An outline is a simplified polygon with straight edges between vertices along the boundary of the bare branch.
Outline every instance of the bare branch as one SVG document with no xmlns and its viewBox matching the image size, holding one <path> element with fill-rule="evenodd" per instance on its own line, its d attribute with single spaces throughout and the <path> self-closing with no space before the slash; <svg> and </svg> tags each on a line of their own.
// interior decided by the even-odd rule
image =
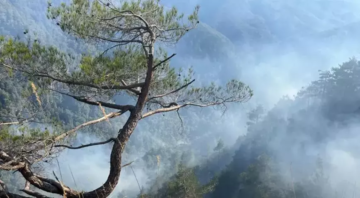
<svg viewBox="0 0 360 198">
<path fill-rule="evenodd" d="M 158 109 L 153 111 L 148 112 L 142 115 L 141 119 L 151 116 L 155 114 L 167 112 L 173 111 L 184 107 L 188 105 L 186 104 L 182 104 L 184 105 L 176 105 L 171 107 Z"/>
<path fill-rule="evenodd" d="M 154 70 L 159 66 L 169 60 L 176 55 L 175 53 L 173 54 L 159 63 L 154 66 L 153 69 Z"/>
<path fill-rule="evenodd" d="M 0 123 L 0 126 L 11 125 L 20 124 L 20 121 L 15 121 L 17 122 L 12 122 Z"/>
<path fill-rule="evenodd" d="M 33 121 L 33 120 L 36 114 L 37 113 L 34 113 L 32 114 L 26 118 L 21 118 L 17 116 L 5 115 L 0 115 L 0 117 L 5 118 L 15 119 L 18 121 L 13 121 L 0 123 L 0 126 L 12 125 L 16 125 L 25 123 L 29 122 L 38 123 L 43 123 L 45 122 L 41 122 Z"/>
<path fill-rule="evenodd" d="M 27 189 L 21 189 L 23 190 L 19 190 L 31 196 L 38 198 L 50 198 L 34 191 Z"/>
<path fill-rule="evenodd" d="M 186 84 L 170 92 L 163 94 L 152 97 L 147 100 L 149 101 L 153 99 L 164 97 L 170 95 L 179 91 L 182 89 L 186 88 L 187 87 L 195 81 L 195 79 L 193 79 L 193 80 Z"/>
<path fill-rule="evenodd" d="M 179 112 L 180 109 L 177 109 L 176 111 L 181 123 L 182 128 L 184 128 L 184 126 L 183 121 Z"/>
<path fill-rule="evenodd" d="M 170 103 L 169 105 L 163 106 L 166 108 L 163 108 L 148 112 L 142 115 L 141 119 L 151 116 L 155 114 L 167 112 L 174 111 L 187 106 L 205 107 L 213 106 L 222 104 L 226 102 L 230 102 L 232 101 L 228 101 L 224 100 L 225 101 L 209 103 L 205 104 L 189 103 L 181 104 L 183 105 L 178 105 L 175 103 Z"/>
<path fill-rule="evenodd" d="M 30 189 L 30 184 L 31 186 L 30 182 L 26 181 L 25 186 L 24 190 L 25 189 Z"/>
<path fill-rule="evenodd" d="M 58 93 L 61 94 L 71 97 L 80 102 L 86 103 L 86 104 L 98 106 L 100 104 L 102 106 L 114 109 L 122 110 L 122 111 L 126 110 L 130 110 L 134 108 L 134 106 L 130 105 L 119 105 L 105 102 L 99 101 L 91 101 L 88 97 L 80 96 L 76 96 L 62 92 L 52 89 L 48 89 L 50 90 Z"/>
<path fill-rule="evenodd" d="M 100 37 L 101 36 L 89 35 L 85 35 L 92 38 L 101 40 L 111 42 L 120 44 L 125 45 L 131 43 L 137 43 L 142 44 L 144 43 L 140 40 L 136 40 L 136 38 L 140 37 L 138 36 L 130 40 L 126 40 L 120 39 L 122 40 L 116 40 L 108 38 Z"/>
<path fill-rule="evenodd" d="M 127 89 L 130 91 L 136 94 L 136 95 L 140 95 L 141 92 L 137 90 L 132 88 L 133 89 Z M 121 83 L 125 86 L 127 86 L 126 82 L 123 80 L 121 80 Z"/>
<path fill-rule="evenodd" d="M 132 161 L 126 164 L 121 166 L 123 168 L 132 164 L 134 161 Z"/>
<path fill-rule="evenodd" d="M 87 147 L 100 145 L 107 144 L 107 143 L 115 141 L 115 138 L 110 138 L 110 139 L 105 141 L 93 143 L 88 144 L 79 146 L 78 147 L 74 147 L 66 145 L 56 145 L 53 147 L 62 147 L 70 149 L 78 149 L 85 148 Z"/>
<path fill-rule="evenodd" d="M 35 177 L 39 180 L 45 183 L 46 182 L 47 184 L 53 186 L 51 187 L 55 187 L 56 191 L 52 193 L 63 194 L 63 192 L 64 186 L 62 185 L 58 182 L 54 180 L 47 178 L 37 175 L 33 175 L 35 174 L 32 175 Z M 45 191 L 49 192 L 50 189 L 49 188 L 45 188 L 37 187 L 39 188 Z M 66 187 L 68 191 L 73 191 L 70 188 Z M 34 186 L 38 187 L 36 185 Z M 32 184 L 34 185 L 33 182 Z M 30 182 L 31 184 L 31 181 Z"/>
<path fill-rule="evenodd" d="M 18 170 L 28 182 L 34 186 L 38 188 L 47 192 L 54 193 L 62 195 L 66 194 L 70 197 L 79 197 L 80 193 L 69 188 L 70 187 L 65 186 L 58 182 L 54 180 L 43 177 L 42 176 L 36 175 L 31 171 L 28 164 L 23 168 Z"/>
<path fill-rule="evenodd" d="M 25 188 L 21 190 L 19 190 L 31 196 L 33 196 L 37 198 L 50 198 L 48 197 L 43 195 L 37 192 L 31 190 L 30 187 L 30 182 L 28 181 L 26 181 Z"/>
<path fill-rule="evenodd" d="M 12 160 L 12 159 L 8 154 L 3 151 L 0 151 L 0 159 L 6 162 L 8 162 Z"/>
<path fill-rule="evenodd" d="M 116 117 L 121 115 L 127 111 L 119 111 L 117 112 L 113 112 L 101 118 L 84 123 L 56 137 L 55 138 L 55 139 L 53 140 L 58 141 L 64 138 L 80 129 L 87 126 L 101 122 L 106 121 L 108 119 Z"/>
<path fill-rule="evenodd" d="M 124 45 L 122 44 L 117 44 L 113 46 L 108 48 L 102 52 L 99 56 L 101 57 L 102 56 L 112 49 L 116 48 L 117 47 Z"/>
<path fill-rule="evenodd" d="M 146 30 L 146 27 L 141 26 L 128 28 L 124 28 L 119 26 L 114 25 L 110 23 L 105 23 L 111 27 L 116 28 L 117 30 L 129 33 L 129 32 L 136 31 Z M 99 20 L 103 20 L 105 21 L 109 19 L 101 19 Z"/>
<path fill-rule="evenodd" d="M 20 121 L 8 122 L 4 123 L 0 123 L 0 126 L 13 125 L 19 125 L 25 123 L 33 123 L 44 124 L 48 124 L 51 122 L 46 122 L 34 121 L 31 119 L 21 119 Z M 0 117 L 2 117 L 1 115 Z"/>
<path fill-rule="evenodd" d="M 52 193 L 63 194 L 60 190 L 60 186 L 56 181 L 39 176 L 35 175 L 30 168 L 30 164 L 27 162 L 16 162 L 13 164 L 17 164 L 22 166 L 17 168 L 17 169 L 22 175 L 26 180 L 28 182 L 38 188 L 45 191 Z M 6 153 L 4 151 L 0 151 L 0 159 L 5 162 L 17 161 L 16 160 L 16 159 L 10 156 Z M 27 183 L 25 187 L 25 191 L 21 190 L 29 195 L 33 193 L 29 190 L 29 184 Z M 70 189 L 70 188 L 66 187 L 67 191 L 73 193 L 71 194 L 76 194 L 77 192 Z M 15 193 L 14 196 L 9 196 L 12 197 L 17 197 Z M 41 197 L 40 195 L 35 197 Z M 0 198 L 2 197 L 4 196 L 0 196 Z M 35 196 L 35 194 L 34 195 L 31 196 Z"/>
<path fill-rule="evenodd" d="M 111 49 L 113 49 L 115 47 L 126 45 L 130 43 L 138 43 L 144 45 L 144 42 L 142 40 L 138 40 L 139 37 L 142 37 L 143 33 L 144 32 L 141 32 L 139 28 L 132 28 L 128 30 L 139 30 L 138 32 L 139 34 L 133 36 L 133 38 L 129 40 L 125 40 L 120 38 L 120 40 L 115 40 L 107 38 L 99 37 L 100 36 L 87 35 L 87 36 L 98 39 L 112 42 L 117 43 L 119 43 L 118 44 L 114 46 L 109 48 L 102 53 L 101 55 L 102 55 Z M 111 24 L 106 24 L 108 25 L 115 28 L 119 29 L 120 27 L 115 26 Z"/>
<path fill-rule="evenodd" d="M 24 167 L 25 165 L 25 163 L 20 163 L 13 161 L 11 161 L 11 163 L 3 165 L 0 165 L 0 170 L 7 170 L 11 171 L 13 170 L 17 170 Z"/>
</svg>

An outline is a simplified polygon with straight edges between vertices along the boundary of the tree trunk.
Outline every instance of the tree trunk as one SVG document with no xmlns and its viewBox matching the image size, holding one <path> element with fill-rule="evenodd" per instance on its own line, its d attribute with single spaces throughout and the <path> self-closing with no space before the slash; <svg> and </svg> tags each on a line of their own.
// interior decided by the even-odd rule
<svg viewBox="0 0 360 198">
<path fill-rule="evenodd" d="M 136 127 L 138 122 L 141 118 L 143 109 L 146 103 L 147 98 L 149 91 L 151 82 L 153 75 L 153 49 L 151 46 L 147 64 L 148 68 L 144 86 L 142 88 L 141 93 L 137 101 L 135 108 L 135 110 L 131 111 L 130 115 L 127 121 L 122 129 L 120 129 L 119 134 L 113 146 L 110 159 L 110 172 L 107 181 L 99 188 L 89 192 L 84 193 L 82 196 L 84 198 L 104 198 L 109 196 L 114 190 L 118 183 L 121 172 L 122 153 L 124 150 L 126 144 Z M 78 195 L 68 195 L 67 198 L 78 198 Z"/>
<path fill-rule="evenodd" d="M 120 129 L 117 139 L 114 143 L 111 153 L 110 160 L 110 172 L 106 182 L 102 186 L 95 190 L 88 192 L 84 193 L 82 197 L 85 198 L 104 198 L 109 196 L 117 185 L 118 183 L 121 171 L 122 153 L 129 138 L 132 133 L 135 129 L 137 125 L 139 119 L 138 115 L 132 113 L 130 116 L 123 129 Z M 68 195 L 68 198 L 73 198 L 73 197 Z M 78 198 L 78 195 L 74 195 L 74 198 L 76 197 Z"/>
</svg>

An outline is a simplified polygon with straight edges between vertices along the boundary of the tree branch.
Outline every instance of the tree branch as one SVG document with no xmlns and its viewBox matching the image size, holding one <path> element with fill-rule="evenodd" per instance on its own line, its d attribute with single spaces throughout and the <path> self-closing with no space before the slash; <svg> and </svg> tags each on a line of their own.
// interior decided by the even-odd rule
<svg viewBox="0 0 360 198">
<path fill-rule="evenodd" d="M 50 198 L 34 191 L 27 189 L 22 189 L 19 191 L 21 191 L 31 196 L 38 198 Z"/>
<path fill-rule="evenodd" d="M 110 142 L 116 141 L 115 138 L 110 138 L 110 139 L 105 141 L 93 143 L 88 144 L 79 146 L 78 147 L 74 147 L 66 145 L 56 145 L 53 147 L 64 147 L 70 149 L 79 149 L 88 147 L 93 146 L 101 145 L 106 144 Z"/>
<path fill-rule="evenodd" d="M 30 164 L 26 162 L 17 162 L 17 163 L 22 165 L 23 166 L 17 168 L 17 169 L 22 175 L 27 182 L 24 190 L 20 190 L 30 195 L 35 196 L 30 190 L 29 187 L 30 184 L 33 185 L 38 188 L 47 192 L 54 193 L 62 195 L 64 193 L 59 189 L 60 184 L 53 180 L 39 176 L 35 175 L 31 170 L 30 168 Z M 0 159 L 6 162 L 16 161 L 15 159 L 3 151 L 0 151 Z M 67 191 L 73 194 L 78 194 L 77 192 L 70 189 L 70 188 L 66 187 Z M 17 194 L 12 194 L 14 195 L 9 197 L 17 197 Z M 35 197 L 45 197 L 40 195 Z M 0 195 L 0 198 L 4 196 Z"/>
<path fill-rule="evenodd" d="M 178 116 L 182 127 L 183 129 L 184 127 L 183 121 L 179 112 L 180 108 L 176 110 Z"/>
<path fill-rule="evenodd" d="M 169 60 L 176 55 L 175 53 L 173 54 L 159 63 L 154 66 L 153 69 L 154 70 L 159 66 L 165 62 Z"/>
<path fill-rule="evenodd" d="M 116 40 L 102 37 L 94 35 L 85 35 L 92 38 L 101 40 L 110 42 L 115 43 L 116 43 L 124 45 L 131 43 L 137 43 L 142 44 L 144 43 L 140 40 L 133 39 L 127 40 Z M 134 38 L 136 38 L 140 37 L 138 36 L 136 37 Z"/>
<path fill-rule="evenodd" d="M 30 187 L 30 182 L 28 181 L 26 181 L 25 186 L 25 188 L 21 190 L 19 190 L 31 196 L 33 196 L 37 198 L 50 198 L 48 197 L 43 195 L 37 192 L 31 190 Z"/>
<path fill-rule="evenodd" d="M 110 108 L 124 111 L 125 110 L 129 110 L 134 108 L 134 106 L 130 105 L 119 105 L 105 102 L 99 101 L 93 101 L 89 100 L 89 98 L 82 96 L 76 96 L 62 92 L 52 89 L 48 89 L 50 90 L 58 93 L 61 94 L 71 97 L 80 102 L 86 103 L 86 104 L 98 106 L 100 103 L 101 105 L 101 106 Z"/>
<path fill-rule="evenodd" d="M 23 168 L 19 169 L 19 171 L 28 182 L 37 188 L 47 192 L 62 195 L 66 194 L 70 196 L 67 197 L 77 197 L 81 194 L 80 193 L 69 188 L 70 187 L 65 186 L 54 180 L 42 177 L 34 174 L 30 169 L 28 164 Z"/>
<path fill-rule="evenodd" d="M 0 159 L 6 162 L 8 162 L 12 160 L 12 159 L 8 154 L 3 151 L 0 151 Z"/>
<path fill-rule="evenodd" d="M 134 161 L 132 161 L 126 164 L 121 166 L 121 168 L 123 168 L 132 164 Z"/>
<path fill-rule="evenodd" d="M 101 122 L 106 121 L 108 119 L 116 117 L 121 115 L 125 113 L 127 111 L 119 111 L 117 112 L 113 112 L 101 118 L 84 123 L 58 136 L 54 138 L 55 142 L 60 140 L 71 134 L 84 127 Z"/>
<path fill-rule="evenodd" d="M 45 123 L 43 122 L 33 121 L 34 117 L 35 117 L 36 113 L 32 113 L 32 114 L 27 117 L 29 118 L 25 118 L 17 116 L 19 114 L 17 113 L 16 113 L 17 115 L 13 116 L 9 115 L 0 115 L 0 118 L 16 119 L 18 121 L 12 121 L 0 123 L 0 126 L 13 125 L 22 124 L 27 122 L 40 123 Z"/>
<path fill-rule="evenodd" d="M 162 108 L 152 111 L 148 112 L 142 115 L 141 119 L 151 116 L 155 114 L 167 112 L 174 111 L 187 106 L 205 107 L 207 107 L 222 104 L 228 101 L 222 101 L 220 102 L 216 102 L 205 104 L 190 103 L 186 103 L 181 105 L 179 105 L 173 102 L 168 105 L 164 106 L 166 108 Z"/>
<path fill-rule="evenodd" d="M 30 122 L 29 123 L 47 124 L 50 122 L 43 122 L 37 121 L 33 121 L 32 118 L 28 118 L 30 119 L 22 119 L 19 121 L 10 122 L 0 123 L 0 126 L 12 125 L 16 125 L 26 123 Z M 1 115 L 0 117 L 2 117 Z"/>
<path fill-rule="evenodd" d="M 16 122 L 12 122 L 0 123 L 0 126 L 11 125 L 19 124 L 22 122 L 18 121 L 14 121 Z"/>
<path fill-rule="evenodd" d="M 148 112 L 142 115 L 141 119 L 151 116 L 155 114 L 167 112 L 173 111 L 187 106 L 187 104 L 182 104 L 184 105 L 176 105 L 171 107 L 158 109 L 153 111 Z"/>
<path fill-rule="evenodd" d="M 163 94 L 152 97 L 147 100 L 148 101 L 152 100 L 153 99 L 164 97 L 177 92 L 181 90 L 182 89 L 186 88 L 187 87 L 195 81 L 195 79 L 193 79 L 193 80 L 186 84 L 170 92 Z"/>
<path fill-rule="evenodd" d="M 0 165 L 0 170 L 9 170 L 7 171 L 17 170 L 24 167 L 25 165 L 25 163 L 19 163 L 15 161 L 10 161 L 10 163 L 5 163 L 7 164 Z"/>
<path fill-rule="evenodd" d="M 143 22 L 146 27 L 146 28 L 152 35 L 152 31 L 150 29 L 149 23 L 142 17 L 141 16 L 134 13 L 130 10 L 126 10 L 120 11 L 117 9 L 109 7 L 112 10 L 116 12 L 121 15 L 119 15 L 114 17 L 113 17 L 109 19 L 106 20 L 112 20 L 116 18 L 123 17 L 134 17 L 138 19 Z M 107 5 L 104 2 L 100 1 L 105 7 Z"/>
<path fill-rule="evenodd" d="M 136 95 L 140 95 L 141 92 L 137 90 L 132 88 L 133 89 L 127 89 L 130 91 L 136 94 Z M 127 86 L 126 82 L 123 80 L 121 80 L 121 83 L 125 86 Z"/>
<path fill-rule="evenodd" d="M 13 69 L 20 72 L 25 73 L 32 76 L 37 77 L 42 77 L 51 79 L 58 82 L 64 83 L 69 85 L 73 85 L 84 86 L 99 89 L 109 89 L 126 90 L 144 86 L 144 82 L 140 83 L 137 83 L 124 86 L 117 85 L 113 85 L 111 86 L 107 85 L 101 86 L 89 83 L 71 80 L 60 79 L 48 74 L 42 73 L 35 74 L 29 71 L 24 70 L 12 67 L 12 66 L 5 64 L 1 63 L 0 65 L 2 65 L 10 69 Z"/>
<path fill-rule="evenodd" d="M 141 30 L 146 30 L 146 27 L 141 26 L 129 28 L 123 28 L 109 23 L 105 23 L 111 27 L 115 28 L 120 31 L 122 31 L 128 33 L 133 32 L 131 31 L 141 32 Z"/>
<path fill-rule="evenodd" d="M 113 45 L 113 46 L 108 48 L 102 52 L 99 56 L 101 57 L 109 51 L 110 51 L 110 50 L 123 45 L 124 44 L 115 44 L 117 45 Z"/>
</svg>

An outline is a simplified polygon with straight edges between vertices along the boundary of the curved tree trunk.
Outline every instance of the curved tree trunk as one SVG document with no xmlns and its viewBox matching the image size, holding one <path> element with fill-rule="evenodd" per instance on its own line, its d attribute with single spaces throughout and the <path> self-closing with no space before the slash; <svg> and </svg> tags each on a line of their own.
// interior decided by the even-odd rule
<svg viewBox="0 0 360 198">
<path fill-rule="evenodd" d="M 144 86 L 143 86 L 134 111 L 132 110 L 128 119 L 123 128 L 120 130 L 112 149 L 110 160 L 110 172 L 106 182 L 100 187 L 92 191 L 87 192 L 82 195 L 83 198 L 104 198 L 109 196 L 114 190 L 118 183 L 121 172 L 122 153 L 124 150 L 126 144 L 136 127 L 138 122 L 141 118 L 143 109 L 146 103 L 146 100 L 148 95 L 151 82 L 153 75 L 153 49 L 151 46 L 150 51 L 148 58 L 147 66 L 148 68 Z M 68 198 L 73 198 L 78 197 L 78 195 L 68 195 Z"/>
<path fill-rule="evenodd" d="M 123 129 L 120 129 L 119 134 L 117 138 L 117 141 L 115 141 L 111 152 L 110 161 L 110 172 L 106 182 L 100 187 L 95 190 L 88 192 L 84 193 L 83 196 L 85 198 L 97 198 L 108 197 L 113 191 L 117 185 L 118 183 L 121 172 L 122 153 L 124 150 L 126 143 L 130 137 L 130 136 L 135 129 L 139 120 L 137 115 L 132 113 L 129 118 Z"/>
</svg>

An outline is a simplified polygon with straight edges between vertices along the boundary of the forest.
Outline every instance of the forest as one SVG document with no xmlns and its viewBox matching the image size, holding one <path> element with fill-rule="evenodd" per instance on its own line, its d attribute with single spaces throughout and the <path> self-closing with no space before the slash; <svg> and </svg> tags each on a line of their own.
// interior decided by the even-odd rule
<svg viewBox="0 0 360 198">
<path fill-rule="evenodd" d="M 360 101 L 360 44 L 360 24 L 359 3 L 336 0 L 330 2 L 320 0 L 305 4 L 301 0 L 277 1 L 266 0 L 213 2 L 197 0 L 185 5 L 182 1 L 139 0 L 122 1 L 100 0 L 58 0 L 48 1 L 0 0 L 0 197 L 71 197 L 198 198 L 238 197 L 243 198 L 352 198 L 360 196 L 357 174 L 360 167 L 359 137 Z"/>
</svg>

